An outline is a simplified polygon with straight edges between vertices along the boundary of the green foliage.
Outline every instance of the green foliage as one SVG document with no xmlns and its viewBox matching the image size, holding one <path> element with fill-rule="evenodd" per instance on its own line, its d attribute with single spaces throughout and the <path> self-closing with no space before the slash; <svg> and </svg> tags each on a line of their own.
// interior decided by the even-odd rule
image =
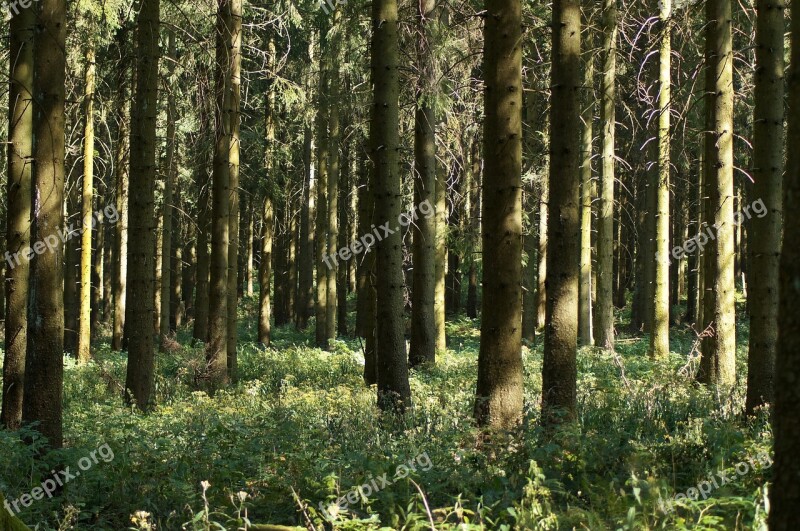
<svg viewBox="0 0 800 531">
<path fill-rule="evenodd" d="M 275 330 L 274 347 L 263 351 L 255 343 L 252 299 L 244 300 L 240 325 L 240 383 L 212 398 L 198 390 L 203 360 L 202 348 L 176 347 L 158 356 L 158 409 L 146 416 L 123 406 L 119 397 L 126 359 L 102 347 L 87 368 L 68 363 L 66 377 L 65 427 L 69 449 L 48 454 L 44 462 L 34 460 L 37 449 L 21 442 L 34 432 L 0 433 L 0 490 L 13 498 L 39 484 L 56 465 L 71 466 L 105 441 L 114 450 L 115 460 L 95 466 L 69 485 L 59 497 L 38 502 L 19 516 L 40 529 L 239 529 L 247 522 L 306 526 L 310 521 L 319 529 L 431 529 L 474 529 L 749 529 L 764 526 L 768 468 L 755 470 L 712 492 L 706 500 L 675 502 L 673 512 L 663 513 L 658 504 L 745 459 L 770 451 L 771 436 L 767 415 L 748 420 L 739 417 L 743 396 L 718 397 L 679 373 L 687 360 L 679 353 L 659 363 L 648 359 L 646 339 L 620 337 L 618 355 L 588 348 L 579 354 L 579 423 L 549 436 L 537 428 L 542 347 L 524 348 L 527 410 L 523 433 L 482 440 L 471 418 L 479 335 L 474 322 L 463 318 L 449 323 L 450 349 L 435 368 L 411 374 L 415 407 L 404 421 L 383 417 L 375 407 L 374 390 L 363 387 L 361 346 L 358 340 L 337 341 L 331 353 L 311 347 L 314 338 L 289 328 Z M 335 512 L 334 501 L 370 479 L 393 474 L 398 466 L 427 451 L 433 467 L 415 472 Z M 673 350 L 688 353 L 693 336 L 674 332 Z M 190 343 L 184 330 L 176 339 Z M 331 523 L 319 504 L 335 517 Z"/>
</svg>

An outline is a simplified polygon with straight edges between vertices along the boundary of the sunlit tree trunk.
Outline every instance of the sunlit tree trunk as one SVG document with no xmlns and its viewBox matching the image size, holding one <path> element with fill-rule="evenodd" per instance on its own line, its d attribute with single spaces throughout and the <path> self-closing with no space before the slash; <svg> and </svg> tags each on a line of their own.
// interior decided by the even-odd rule
<svg viewBox="0 0 800 531">
<path fill-rule="evenodd" d="M 733 210 L 734 210 L 733 162 L 733 99 L 732 0 L 708 0 L 706 4 L 707 23 L 706 34 L 706 77 L 707 133 L 705 167 L 708 188 L 710 192 L 710 215 L 714 223 L 716 237 L 708 244 L 705 266 L 707 271 L 705 295 L 705 324 L 713 327 L 714 334 L 703 341 L 701 362 L 698 377 L 700 382 L 712 385 L 729 386 L 735 382 L 735 336 Z"/>
<path fill-rule="evenodd" d="M 582 113 L 582 134 L 580 198 L 580 222 L 581 226 L 580 259 L 580 282 L 578 307 L 579 327 L 579 342 L 583 345 L 593 345 L 592 314 L 592 203 L 594 183 L 592 173 L 593 142 L 594 134 L 593 121 L 595 112 L 594 75 L 595 68 L 594 61 L 594 44 L 593 29 L 589 28 L 587 50 L 585 54 L 583 87 L 584 101 Z"/>
<path fill-rule="evenodd" d="M 170 90 L 167 96 L 166 158 L 165 163 L 163 199 L 161 216 L 162 220 L 161 255 L 161 284 L 159 336 L 159 344 L 163 346 L 163 340 L 170 330 L 172 283 L 173 283 L 171 262 L 173 237 L 179 237 L 172 232 L 174 210 L 173 199 L 173 192 L 178 169 L 175 140 L 177 115 L 174 91 Z M 167 79 L 174 79 L 176 53 L 176 42 L 174 30 L 169 29 L 168 36 Z"/>
<path fill-rule="evenodd" d="M 239 204 L 240 142 L 241 59 L 242 35 L 242 0 L 230 0 L 230 11 L 227 23 L 227 46 L 230 54 L 229 61 L 229 101 L 226 111 L 230 137 L 228 163 L 229 167 L 229 192 L 230 196 L 227 296 L 227 368 L 229 378 L 235 382 L 238 377 L 238 358 L 237 354 L 238 334 L 238 289 L 239 283 L 238 270 L 240 213 Z"/>
<path fill-rule="evenodd" d="M 316 124 L 317 136 L 317 149 L 318 175 L 317 184 L 315 233 L 316 239 L 316 327 L 315 331 L 316 345 L 321 348 L 328 348 L 327 324 L 327 277 L 330 272 L 327 241 L 328 205 L 329 156 L 328 115 L 329 107 L 326 100 L 328 83 L 327 62 L 325 54 L 329 51 L 327 46 L 326 27 L 320 33 L 319 82 Z M 324 259 L 328 257 L 328 264 Z"/>
<path fill-rule="evenodd" d="M 77 356 L 80 363 L 87 363 L 91 357 L 91 326 L 92 228 L 93 205 L 94 191 L 94 102 L 95 80 L 96 71 L 94 46 L 90 43 L 86 47 L 84 59 L 85 63 L 84 92 L 84 125 L 83 170 L 81 202 L 81 229 L 80 276 L 79 280 L 80 290 L 79 297 L 80 303 Z"/>
<path fill-rule="evenodd" d="M 655 229 L 653 250 L 654 264 L 654 292 L 652 322 L 652 329 L 650 335 L 650 355 L 657 358 L 666 357 L 669 353 L 669 327 L 670 305 L 669 276 L 670 186 L 670 145 L 671 133 L 670 129 L 671 67 L 671 21 L 672 11 L 671 0 L 659 0 L 660 35 L 658 110 L 658 171 L 653 173 L 654 180 L 650 185 L 654 190 L 656 201 L 655 208 L 651 215 L 655 217 L 654 225 Z"/>
</svg>

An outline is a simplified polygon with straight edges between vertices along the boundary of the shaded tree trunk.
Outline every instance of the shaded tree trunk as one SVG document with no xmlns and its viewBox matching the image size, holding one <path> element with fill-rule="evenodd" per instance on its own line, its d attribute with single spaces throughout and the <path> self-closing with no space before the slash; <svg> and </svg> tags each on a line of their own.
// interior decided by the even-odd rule
<svg viewBox="0 0 800 531">
<path fill-rule="evenodd" d="M 485 91 L 483 207 L 482 211 L 484 263 L 481 338 L 478 365 L 478 378 L 474 414 L 479 425 L 497 428 L 513 428 L 521 422 L 523 411 L 523 372 L 521 350 L 522 299 L 522 211 L 522 8 L 520 0 L 487 0 L 484 39 Z"/>
<path fill-rule="evenodd" d="M 782 182 L 784 170 L 784 55 L 785 7 L 782 1 L 760 0 L 757 4 L 756 50 L 753 169 L 754 181 L 752 195 L 763 201 L 768 213 L 764 217 L 754 216 L 748 225 L 750 260 L 747 268 L 756 273 L 750 276 L 748 297 L 750 325 L 746 410 L 752 414 L 758 406 L 772 402 L 775 359 L 778 335 L 779 280 L 782 227 Z"/>
<path fill-rule="evenodd" d="M 581 36 L 581 14 L 579 0 L 556 0 L 553 6 L 553 30 L 551 121 L 550 197 L 549 204 L 547 283 L 547 311 L 542 378 L 542 416 L 545 423 L 549 424 L 574 418 L 576 405 L 576 361 L 578 322 L 577 316 L 580 239 L 579 205 L 580 175 L 578 159 L 580 132 L 579 107 Z"/>
<path fill-rule="evenodd" d="M 30 263 L 21 251 L 30 246 L 32 206 L 32 198 L 34 111 L 32 96 L 34 77 L 34 29 L 36 22 L 36 10 L 24 9 L 16 16 L 11 18 L 9 31 L 10 39 L 9 127 L 7 197 L 6 253 L 4 257 L 7 266 L 4 279 L 6 296 L 4 345 L 1 425 L 10 430 L 18 430 L 22 420 L 27 343 Z"/>
</svg>

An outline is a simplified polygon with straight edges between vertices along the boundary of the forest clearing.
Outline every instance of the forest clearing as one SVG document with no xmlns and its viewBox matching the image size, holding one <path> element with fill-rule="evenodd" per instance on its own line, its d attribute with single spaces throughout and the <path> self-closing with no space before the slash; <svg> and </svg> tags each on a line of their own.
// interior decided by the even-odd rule
<svg viewBox="0 0 800 531">
<path fill-rule="evenodd" d="M 8 111 L 0 127 L 8 152 L 1 158 L 0 247 L 2 366 L 0 424 L 0 531 L 51 530 L 612 530 L 684 529 L 793 531 L 800 528 L 800 147 L 800 23 L 786 0 L 553 1 L 315 0 L 6 0 L 0 53 L 9 73 L 0 102 Z"/>
</svg>

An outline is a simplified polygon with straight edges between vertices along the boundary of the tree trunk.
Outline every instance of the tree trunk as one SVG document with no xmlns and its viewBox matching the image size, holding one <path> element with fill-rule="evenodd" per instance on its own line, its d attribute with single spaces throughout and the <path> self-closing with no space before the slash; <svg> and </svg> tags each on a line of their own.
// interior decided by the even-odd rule
<svg viewBox="0 0 800 531">
<path fill-rule="evenodd" d="M 592 201 L 594 183 L 592 177 L 593 138 L 594 134 L 593 122 L 595 111 L 594 77 L 594 44 L 593 29 L 589 29 L 587 47 L 588 51 L 585 55 L 583 91 L 585 101 L 582 114 L 582 133 L 580 199 L 580 225 L 581 223 L 579 298 L 578 304 L 579 336 L 580 344 L 590 346 L 594 344 L 592 325 Z"/>
<path fill-rule="evenodd" d="M 60 238 L 63 224 L 63 207 L 65 154 L 66 2 L 62 0 L 40 0 L 37 13 L 33 57 L 33 94 L 37 95 L 37 111 L 34 119 L 33 136 L 36 140 L 33 149 L 34 166 L 31 241 L 45 243 L 54 252 L 45 252 L 34 256 L 30 266 L 29 314 L 23 402 L 23 423 L 38 422 L 37 430 L 46 438 L 48 447 L 57 449 L 62 447 L 63 345 L 64 330 L 63 309 L 63 242 Z"/>
<path fill-rule="evenodd" d="M 556 0 L 553 6 L 553 30 L 551 121 L 551 158 L 550 162 L 547 285 L 548 289 L 542 381 L 542 417 L 546 424 L 574 418 L 576 405 L 576 362 L 578 322 L 578 288 L 580 249 L 579 192 L 580 188 L 580 169 L 578 165 L 580 130 L 580 92 L 581 19 L 580 2 L 576 0 Z"/>
<path fill-rule="evenodd" d="M 756 408 L 772 401 L 778 318 L 780 257 L 782 230 L 782 182 L 784 170 L 784 59 L 785 7 L 782 1 L 760 0 L 757 5 L 755 92 L 753 155 L 753 170 L 754 182 L 752 196 L 763 202 L 768 214 L 751 218 L 748 228 L 749 260 L 748 269 L 754 272 L 749 281 L 749 309 L 750 327 L 746 411 L 751 415 Z"/>
<path fill-rule="evenodd" d="M 94 104 L 95 78 L 96 71 L 94 46 L 90 42 L 85 50 L 84 125 L 83 170 L 81 204 L 81 233 L 80 276 L 79 280 L 80 290 L 79 298 L 80 303 L 77 356 L 79 363 L 86 364 L 91 358 L 91 319 L 92 236 L 93 199 L 94 191 Z"/>
<path fill-rule="evenodd" d="M 602 21 L 603 25 L 601 99 L 600 110 L 601 132 L 601 163 L 599 201 L 597 225 L 597 298 L 594 328 L 596 345 L 608 350 L 614 350 L 615 341 L 613 288 L 614 282 L 614 229 L 616 114 L 616 61 L 618 32 L 617 13 L 617 0 L 603 0 Z M 621 302 L 624 307 L 624 287 Z"/>
<path fill-rule="evenodd" d="M 240 217 L 239 206 L 240 140 L 241 61 L 242 31 L 242 0 L 230 0 L 227 24 L 227 45 L 229 52 L 229 101 L 226 110 L 230 138 L 228 162 L 229 166 L 229 192 L 230 196 L 227 295 L 227 367 L 229 379 L 235 382 L 238 378 L 238 358 L 237 353 L 238 331 L 238 262 Z"/>
<path fill-rule="evenodd" d="M 469 253 L 468 258 L 469 263 L 468 274 L 468 289 L 466 313 L 468 317 L 474 319 L 478 317 L 478 276 L 477 257 L 480 251 L 480 247 L 481 185 L 481 163 L 480 140 L 477 136 L 472 140 L 471 153 L 471 161 L 472 165 L 470 187 Z M 533 261 L 533 257 L 529 255 L 529 260 Z"/>
<path fill-rule="evenodd" d="M 122 351 L 123 336 L 125 327 L 127 284 L 129 210 L 128 205 L 129 194 L 130 146 L 131 125 L 130 118 L 130 65 L 126 60 L 119 60 L 116 108 L 115 112 L 117 117 L 118 129 L 117 142 L 115 148 L 115 164 L 116 208 L 119 219 L 115 225 L 114 240 L 115 250 L 114 254 L 113 297 L 114 304 L 111 349 L 115 351 Z M 128 29 L 124 27 L 116 35 L 121 54 L 128 44 Z"/>
<path fill-rule="evenodd" d="M 371 157 L 374 162 L 375 206 L 376 216 L 390 223 L 391 232 L 376 244 L 377 345 L 378 404 L 382 409 L 402 413 L 411 403 L 403 318 L 404 303 L 403 256 L 401 233 L 396 226 L 402 207 L 401 177 L 399 163 L 399 49 L 397 0 L 374 0 L 372 8 L 373 31 L 371 47 L 372 75 L 374 98 L 371 125 Z"/>
<path fill-rule="evenodd" d="M 312 226 L 313 200 L 312 186 L 314 171 L 312 158 L 313 148 L 313 140 L 311 127 L 306 125 L 304 129 L 304 146 L 303 150 L 304 174 L 303 198 L 301 206 L 300 238 L 298 252 L 298 295 L 296 317 L 296 327 L 300 330 L 305 330 L 308 324 L 310 306 L 313 305 L 313 264 L 314 234 Z"/>
<path fill-rule="evenodd" d="M 328 255 L 327 227 L 328 219 L 329 142 L 328 131 L 329 122 L 328 117 L 329 107 L 327 103 L 327 62 L 325 53 L 329 53 L 326 34 L 327 28 L 323 27 L 320 32 L 319 83 L 316 125 L 318 142 L 317 151 L 318 170 L 315 227 L 317 264 L 316 271 L 316 318 L 315 331 L 316 345 L 324 349 L 328 349 L 328 329 L 326 323 L 328 298 L 327 294 L 328 286 L 327 278 L 330 270 L 331 259 Z"/>
<path fill-rule="evenodd" d="M 212 387 L 225 385 L 228 381 L 227 350 L 228 310 L 228 288 L 235 289 L 235 286 L 228 286 L 228 276 L 231 211 L 231 190 L 230 159 L 231 141 L 229 116 L 225 111 L 230 108 L 230 77 L 232 58 L 228 47 L 229 29 L 232 0 L 218 0 L 218 10 L 216 22 L 216 67 L 215 143 L 212 180 L 212 237 L 210 265 L 209 312 L 209 333 L 206 356 L 210 374 L 208 376 Z"/>
<path fill-rule="evenodd" d="M 166 155 L 165 160 L 164 182 L 161 218 L 161 269 L 159 325 L 159 344 L 163 347 L 163 339 L 170 332 L 171 310 L 172 306 L 171 301 L 172 285 L 175 279 L 171 278 L 173 271 L 171 265 L 173 241 L 173 237 L 177 238 L 180 235 L 173 235 L 173 216 L 174 212 L 173 193 L 178 170 L 176 156 L 176 146 L 175 142 L 177 113 L 174 92 L 169 90 L 167 97 Z M 176 42 L 174 30 L 168 29 L 168 40 L 167 77 L 170 82 L 174 82 L 174 67 L 177 55 L 176 48 Z"/>
<path fill-rule="evenodd" d="M 270 296 L 270 285 L 274 222 L 274 216 L 271 196 L 267 195 L 264 200 L 263 209 L 261 246 L 261 259 L 259 269 L 259 283 L 260 289 L 259 302 L 258 342 L 265 348 L 270 346 L 271 336 L 271 328 L 270 319 L 271 315 Z"/>
<path fill-rule="evenodd" d="M 716 236 L 707 247 L 706 276 L 705 324 L 713 326 L 714 334 L 703 341 L 701 362 L 698 380 L 702 383 L 726 387 L 735 383 L 735 328 L 734 285 L 733 148 L 733 101 L 732 0 L 708 0 L 706 4 L 707 23 L 706 36 L 706 64 L 707 132 L 705 167 L 711 203 L 710 214 L 714 222 Z"/>
<path fill-rule="evenodd" d="M 485 93 L 483 204 L 482 208 L 484 264 L 481 331 L 476 398 L 474 412 L 478 425 L 506 429 L 517 426 L 523 418 L 523 371 L 521 350 L 522 298 L 522 178 L 522 8 L 520 0 L 487 0 L 484 34 Z"/>
<path fill-rule="evenodd" d="M 32 181 L 33 167 L 30 160 L 33 155 L 34 110 L 31 94 L 33 89 L 34 31 L 36 20 L 36 9 L 24 9 L 16 16 L 11 18 L 9 32 L 10 37 L 9 130 L 8 157 L 6 251 L 5 291 L 6 295 L 2 400 L 1 425 L 10 430 L 18 430 L 22 420 L 24 381 L 26 362 L 30 262 L 20 251 L 30 246 Z"/>
<path fill-rule="evenodd" d="M 431 29 L 435 0 L 423 0 L 418 3 L 419 25 L 417 30 L 419 34 L 417 61 L 420 69 L 420 75 L 416 89 L 416 102 L 414 149 L 414 204 L 420 205 L 426 202 L 432 205 L 435 199 L 436 185 L 436 143 L 435 132 L 436 116 L 432 99 L 435 82 L 435 67 L 432 48 L 433 42 Z M 435 317 L 436 263 L 436 218 L 420 215 L 413 225 L 413 278 L 411 332 L 409 363 L 411 367 L 418 367 L 425 364 L 434 365 L 436 361 L 437 333 Z"/>
<path fill-rule="evenodd" d="M 327 207 L 327 225 L 325 233 L 327 238 L 327 249 L 326 253 L 328 257 L 336 257 L 338 250 L 338 238 L 339 228 L 338 219 L 340 164 L 340 117 L 339 108 L 340 104 L 339 42 L 337 38 L 332 43 L 329 52 L 335 54 L 331 59 L 330 65 L 330 80 L 328 84 L 329 152 Z M 338 263 L 338 258 L 331 258 L 326 277 L 326 336 L 329 343 L 336 338 L 337 296 L 337 278 L 339 269 L 347 265 Z M 336 10 L 333 15 L 333 27 L 340 26 L 341 10 Z"/>
<path fill-rule="evenodd" d="M 672 9 L 671 0 L 660 0 L 660 33 L 658 116 L 658 171 L 653 173 L 654 180 L 650 185 L 654 190 L 656 204 L 651 216 L 656 216 L 653 225 L 655 227 L 653 251 L 654 267 L 654 284 L 652 310 L 652 328 L 650 332 L 650 355 L 656 358 L 662 358 L 669 354 L 670 295 L 669 288 L 669 270 L 670 266 L 669 247 L 670 215 L 670 145 L 671 133 L 670 129 L 671 67 L 671 23 Z"/>
<path fill-rule="evenodd" d="M 788 150 L 788 162 L 785 180 L 784 207 L 784 242 L 780 264 L 780 291 L 778 317 L 778 343 L 775 369 L 773 425 L 775 461 L 770 497 L 769 528 L 776 531 L 786 531 L 797 529 L 800 524 L 800 514 L 797 509 L 800 504 L 800 485 L 797 480 L 800 475 L 800 460 L 797 459 L 800 439 L 800 386 L 796 385 L 800 377 L 800 273 L 800 212 L 800 152 L 795 148 Z M 795 146 L 800 136 L 800 19 L 797 15 L 798 1 L 793 1 L 792 6 L 792 41 L 788 91 L 789 101 L 789 126 L 787 137 L 789 144 Z M 771 5 L 783 15 L 781 1 Z"/>
</svg>

